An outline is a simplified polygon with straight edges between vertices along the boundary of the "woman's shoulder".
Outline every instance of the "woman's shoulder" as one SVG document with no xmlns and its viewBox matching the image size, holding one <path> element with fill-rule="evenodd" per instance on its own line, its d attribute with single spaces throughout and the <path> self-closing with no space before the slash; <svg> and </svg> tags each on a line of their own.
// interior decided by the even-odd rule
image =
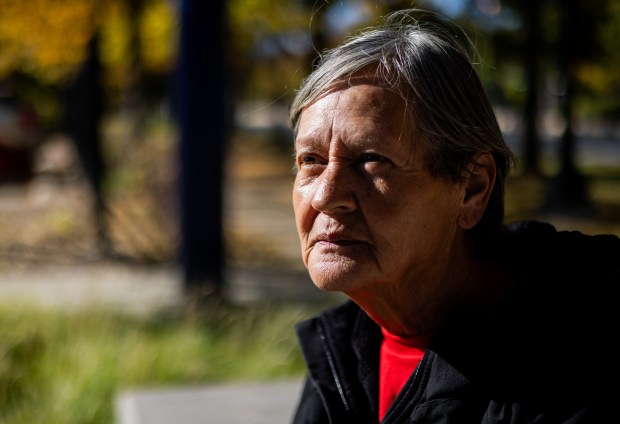
<svg viewBox="0 0 620 424">
<path fill-rule="evenodd" d="M 506 236 L 503 240 L 505 251 L 516 257 L 535 262 L 542 261 L 555 265 L 564 265 L 568 268 L 572 265 L 589 264 L 602 266 L 609 265 L 612 269 L 620 267 L 620 237 L 614 234 L 590 234 L 577 230 L 559 230 L 551 223 L 533 220 L 527 220 L 506 224 Z"/>
</svg>

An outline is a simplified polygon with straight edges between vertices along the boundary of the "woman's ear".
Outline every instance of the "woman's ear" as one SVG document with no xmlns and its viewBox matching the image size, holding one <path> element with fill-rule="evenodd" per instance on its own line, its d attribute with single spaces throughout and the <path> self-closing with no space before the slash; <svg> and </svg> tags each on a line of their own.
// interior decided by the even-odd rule
<svg viewBox="0 0 620 424">
<path fill-rule="evenodd" d="M 496 176 L 496 168 L 493 156 L 487 152 L 484 152 L 473 155 L 464 172 L 465 183 L 464 186 L 464 195 L 461 204 L 458 224 L 465 229 L 469 229 L 476 225 L 482 217 L 487 206 L 492 191 L 494 187 Z"/>
</svg>

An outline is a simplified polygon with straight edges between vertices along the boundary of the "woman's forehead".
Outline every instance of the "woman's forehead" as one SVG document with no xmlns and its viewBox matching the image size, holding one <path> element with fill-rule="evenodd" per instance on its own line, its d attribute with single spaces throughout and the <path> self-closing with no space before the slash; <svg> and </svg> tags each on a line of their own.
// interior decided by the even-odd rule
<svg viewBox="0 0 620 424">
<path fill-rule="evenodd" d="M 324 92 L 319 94 L 319 98 L 332 92 L 344 89 L 358 85 L 372 85 L 390 90 L 404 99 L 409 96 L 404 95 L 410 91 L 406 86 L 402 86 L 398 81 L 393 81 L 380 66 L 374 64 L 365 67 L 351 74 L 338 77 L 328 84 Z"/>
<path fill-rule="evenodd" d="M 359 84 L 352 86 L 345 86 L 326 95 L 316 101 L 305 109 L 300 117 L 299 128 L 296 139 L 296 145 L 305 144 L 320 144 L 327 143 L 334 138 L 361 145 L 369 146 L 375 144 L 397 143 L 402 150 L 402 143 L 412 141 L 414 123 L 406 102 L 396 93 L 391 89 L 370 84 Z"/>
</svg>

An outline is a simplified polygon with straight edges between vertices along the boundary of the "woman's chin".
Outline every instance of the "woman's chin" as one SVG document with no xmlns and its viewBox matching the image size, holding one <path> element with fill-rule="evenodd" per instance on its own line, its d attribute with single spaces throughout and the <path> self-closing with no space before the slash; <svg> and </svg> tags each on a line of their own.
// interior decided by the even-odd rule
<svg viewBox="0 0 620 424">
<path fill-rule="evenodd" d="M 335 292 L 345 292 L 350 291 L 362 286 L 368 275 L 361 272 L 358 266 L 352 263 L 340 262 L 339 263 L 327 262 L 315 263 L 317 264 L 310 263 L 308 268 L 310 276 L 316 287 L 322 291 Z"/>
</svg>

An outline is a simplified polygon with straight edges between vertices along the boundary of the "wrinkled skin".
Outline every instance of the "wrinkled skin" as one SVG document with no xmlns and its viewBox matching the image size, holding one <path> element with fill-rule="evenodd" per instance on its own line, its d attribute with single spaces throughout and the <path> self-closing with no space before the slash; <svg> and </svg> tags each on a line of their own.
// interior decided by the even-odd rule
<svg viewBox="0 0 620 424">
<path fill-rule="evenodd" d="M 471 178 L 458 182 L 433 177 L 425 170 L 423 158 L 424 144 L 416 135 L 411 111 L 401 97 L 392 90 L 359 78 L 330 92 L 307 107 L 301 114 L 295 143 L 297 172 L 293 193 L 293 203 L 304 263 L 315 285 L 322 290 L 343 292 L 360 305 L 375 321 L 396 333 L 414 333 L 432 328 L 463 294 L 469 276 L 474 268 L 473 247 L 465 232 L 481 218 L 493 184 L 494 168 L 491 155 L 483 155 L 478 162 L 489 167 L 471 167 Z"/>
</svg>

